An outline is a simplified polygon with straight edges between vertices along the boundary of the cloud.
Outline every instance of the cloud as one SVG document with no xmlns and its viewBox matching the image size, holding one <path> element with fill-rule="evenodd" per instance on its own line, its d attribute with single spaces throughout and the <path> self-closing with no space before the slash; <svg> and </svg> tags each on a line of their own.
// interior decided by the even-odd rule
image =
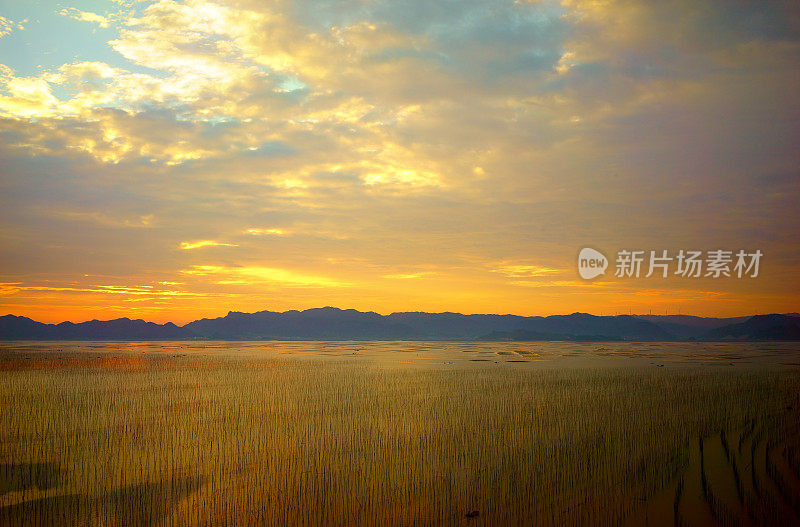
<svg viewBox="0 0 800 527">
<path fill-rule="evenodd" d="M 227 246 L 232 247 L 238 246 L 235 244 L 219 242 L 212 240 L 200 240 L 192 242 L 180 242 L 180 248 L 185 250 L 189 250 L 207 247 Z"/>
<path fill-rule="evenodd" d="M 396 280 L 407 280 L 421 278 L 432 275 L 432 272 L 418 272 L 414 273 L 409 273 L 387 274 L 382 276 L 383 278 Z"/>
<path fill-rule="evenodd" d="M 118 228 L 152 228 L 156 221 L 154 215 L 150 214 L 142 215 L 131 217 L 122 217 L 117 213 L 95 211 L 91 212 L 51 209 L 43 212 L 43 214 L 68 221 L 82 222 L 86 221 L 95 223 L 105 227 Z"/>
<path fill-rule="evenodd" d="M 248 285 L 264 283 L 272 283 L 287 287 L 345 287 L 351 285 L 350 283 L 319 276 L 307 275 L 284 269 L 258 266 L 247 266 L 237 267 L 206 265 L 196 265 L 188 269 L 181 270 L 182 274 L 199 276 L 213 279 L 217 284 L 230 285 Z"/>
<path fill-rule="evenodd" d="M 57 14 L 64 16 L 80 21 L 88 22 L 96 24 L 102 28 L 108 28 L 111 22 L 104 16 L 92 12 L 82 11 L 74 7 L 70 7 L 59 10 Z"/>
<path fill-rule="evenodd" d="M 24 29 L 23 23 L 18 23 L 5 17 L 0 16 L 0 38 L 8 35 L 14 31 Z"/>
<path fill-rule="evenodd" d="M 200 297 L 205 295 L 187 291 L 164 289 L 155 289 L 150 285 L 140 286 L 97 285 L 86 287 L 55 286 L 47 285 L 26 285 L 19 282 L 12 283 L 0 283 L 0 295 L 12 295 L 22 291 L 47 292 L 89 293 L 116 295 L 145 296 L 151 298 L 166 297 L 164 298 L 177 297 Z"/>
<path fill-rule="evenodd" d="M 284 236 L 289 234 L 287 230 L 276 228 L 248 228 L 244 233 L 251 235 L 265 235 Z"/>
<path fill-rule="evenodd" d="M 499 273 L 512 278 L 526 278 L 550 276 L 550 275 L 562 273 L 563 270 L 556 269 L 535 265 L 506 264 L 490 270 L 493 272 Z"/>
</svg>

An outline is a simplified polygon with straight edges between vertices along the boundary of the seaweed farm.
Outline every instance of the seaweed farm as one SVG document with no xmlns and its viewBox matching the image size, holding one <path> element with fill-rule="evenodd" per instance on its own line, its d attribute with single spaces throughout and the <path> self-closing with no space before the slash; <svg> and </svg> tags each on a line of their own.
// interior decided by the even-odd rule
<svg viewBox="0 0 800 527">
<path fill-rule="evenodd" d="M 575 525 L 781 525 L 800 524 L 800 345 L 792 343 L 723 343 L 229 342 L 106 343 L 0 343 L 0 525 Z"/>
</svg>

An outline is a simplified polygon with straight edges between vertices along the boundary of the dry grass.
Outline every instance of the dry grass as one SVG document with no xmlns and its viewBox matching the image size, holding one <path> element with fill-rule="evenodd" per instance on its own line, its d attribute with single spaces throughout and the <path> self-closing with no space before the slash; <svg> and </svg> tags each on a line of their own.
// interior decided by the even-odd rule
<svg viewBox="0 0 800 527">
<path fill-rule="evenodd" d="M 521 524 L 615 524 L 637 517 L 666 491 L 675 503 L 675 489 L 689 481 L 697 441 L 726 434 L 728 447 L 756 423 L 763 442 L 792 462 L 774 463 L 789 487 L 799 454 L 796 427 L 800 403 L 800 377 L 795 370 L 725 370 L 718 368 L 544 369 L 476 364 L 461 368 L 391 368 L 350 360 L 237 360 L 218 358 L 181 366 L 134 368 L 98 366 L 63 369 L 27 369 L 0 372 L 0 524 L 81 524 L 324 525 Z M 718 522 L 726 501 L 712 492 L 703 501 Z M 674 524 L 693 512 L 678 496 Z M 747 499 L 766 499 L 767 491 Z M 750 448 L 746 437 L 739 452 Z"/>
</svg>

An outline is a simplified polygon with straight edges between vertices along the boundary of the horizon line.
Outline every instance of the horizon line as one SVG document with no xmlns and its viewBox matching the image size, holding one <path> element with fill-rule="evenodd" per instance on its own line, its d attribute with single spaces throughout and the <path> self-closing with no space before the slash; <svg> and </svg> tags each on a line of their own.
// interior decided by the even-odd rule
<svg viewBox="0 0 800 527">
<path fill-rule="evenodd" d="M 161 325 L 173 324 L 178 327 L 183 327 L 193 322 L 201 320 L 211 320 L 224 318 L 232 314 L 243 314 L 250 315 L 267 312 L 276 314 L 303 313 L 310 311 L 332 310 L 341 311 L 350 311 L 363 314 L 374 314 L 384 318 L 392 315 L 418 313 L 432 315 L 488 316 L 511 316 L 523 318 L 546 318 L 558 316 L 586 315 L 596 317 L 617 317 L 621 316 L 640 317 L 690 317 L 704 319 L 716 319 L 721 320 L 730 319 L 751 318 L 755 316 L 776 315 L 795 315 L 800 316 L 800 312 L 783 312 L 757 313 L 732 316 L 704 316 L 681 313 L 662 314 L 644 313 L 628 313 L 602 314 L 598 315 L 591 313 L 580 311 L 569 313 L 554 313 L 546 315 L 521 315 L 510 313 L 463 313 L 451 311 L 396 311 L 386 314 L 382 314 L 375 311 L 362 311 L 352 308 L 341 308 L 333 306 L 320 307 L 303 309 L 291 309 L 283 311 L 272 311 L 268 309 L 251 312 L 229 310 L 225 315 L 214 317 L 202 317 L 180 324 L 171 321 L 155 322 L 141 318 L 132 318 L 125 316 L 101 320 L 96 318 L 74 322 L 70 320 L 66 320 L 59 322 L 43 322 L 24 315 L 17 315 L 10 313 L 0 316 L 0 318 L 12 317 L 27 319 L 38 323 L 50 325 L 57 325 L 65 323 L 80 324 L 90 322 L 107 322 L 119 320 L 141 321 Z"/>
</svg>

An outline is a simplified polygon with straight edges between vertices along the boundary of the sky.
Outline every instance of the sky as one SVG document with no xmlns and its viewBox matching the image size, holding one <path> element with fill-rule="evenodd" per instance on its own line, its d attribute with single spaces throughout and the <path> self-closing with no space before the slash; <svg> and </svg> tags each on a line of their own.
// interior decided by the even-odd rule
<svg viewBox="0 0 800 527">
<path fill-rule="evenodd" d="M 285 310 L 330 306 L 380 312 L 415 311 L 541 315 L 586 312 L 601 315 L 640 313 L 721 316 L 800 311 L 800 226 L 800 7 L 796 2 L 591 0 L 534 1 L 236 0 L 39 2 L 0 0 L 0 311 L 51 322 L 127 317 L 181 323 L 234 311 Z M 676 257 L 679 251 L 701 251 L 706 264 L 700 277 L 677 274 L 677 262 L 647 278 L 648 257 L 639 276 L 617 273 L 620 250 Z M 607 272 L 588 281 L 579 275 L 578 253 L 589 246 L 608 258 Z M 734 266 L 738 251 L 762 253 L 757 276 L 737 276 Z M 709 251 L 733 251 L 728 276 L 707 276 Z"/>
</svg>

